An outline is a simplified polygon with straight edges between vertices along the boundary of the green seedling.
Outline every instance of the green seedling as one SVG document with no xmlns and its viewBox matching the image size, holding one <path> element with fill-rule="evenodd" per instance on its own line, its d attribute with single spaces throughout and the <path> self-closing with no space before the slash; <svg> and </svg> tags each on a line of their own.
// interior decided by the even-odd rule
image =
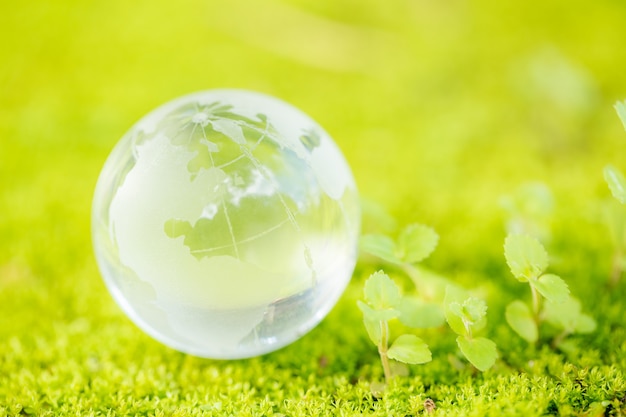
<svg viewBox="0 0 626 417">
<path fill-rule="evenodd" d="M 417 328 L 440 327 L 446 320 L 457 336 L 457 343 L 463 355 L 480 371 L 488 370 L 495 362 L 497 355 L 495 343 L 483 337 L 476 337 L 476 333 L 482 330 L 486 324 L 486 305 L 484 301 L 469 297 L 467 292 L 456 286 L 451 285 L 450 281 L 428 271 L 418 269 L 417 264 L 427 258 L 434 250 L 440 238 L 432 228 L 418 224 L 412 224 L 403 229 L 396 239 L 383 235 L 365 235 L 361 241 L 361 249 L 386 261 L 391 265 L 398 266 L 410 276 L 421 293 L 437 288 L 434 292 L 441 292 L 439 303 L 425 302 L 414 297 L 404 297 L 396 298 L 392 316 L 399 319 L 405 326 Z M 361 302 L 359 305 L 365 316 L 365 324 L 371 339 L 378 345 L 384 368 L 389 366 L 385 363 L 385 339 L 381 340 L 378 330 L 382 326 L 373 321 L 368 321 L 368 315 L 375 318 L 371 312 L 371 303 L 367 304 Z M 375 287 L 368 283 L 375 278 L 372 276 L 366 284 L 371 292 Z M 424 280 L 432 286 L 424 285 Z M 375 282 L 384 279 L 377 277 Z"/>
<path fill-rule="evenodd" d="M 408 325 L 417 328 L 426 328 L 439 327 L 445 323 L 444 313 L 440 303 L 446 287 L 450 282 L 446 279 L 437 275 L 430 271 L 418 269 L 417 264 L 429 257 L 435 249 L 439 240 L 438 234 L 430 227 L 420 224 L 410 224 L 400 231 L 396 240 L 387 235 L 379 234 L 364 235 L 361 239 L 360 244 L 362 251 L 378 257 L 392 266 L 398 267 L 411 278 L 422 298 L 406 296 L 403 302 L 404 319 L 409 321 Z"/>
<path fill-rule="evenodd" d="M 519 281 L 529 283 L 532 295 L 532 311 L 526 304 L 519 300 L 514 301 L 506 307 L 506 319 L 512 329 L 528 342 L 533 343 L 538 340 L 538 329 L 541 318 L 541 306 L 542 296 L 547 300 L 554 303 L 561 303 L 567 300 L 569 293 L 569 289 L 566 283 L 558 276 L 551 274 L 543 274 L 549 265 L 548 255 L 543 246 L 538 240 L 527 235 L 510 235 L 505 239 L 504 250 L 506 261 L 512 273 Z"/>
<path fill-rule="evenodd" d="M 626 267 L 626 178 L 622 172 L 617 168 L 611 165 L 607 165 L 604 169 L 604 178 L 612 195 L 620 204 L 616 207 L 611 207 L 608 214 L 608 221 L 611 232 L 613 243 L 615 248 L 612 265 L 610 281 L 611 285 L 616 285 Z M 616 103 L 615 109 L 626 130 L 626 101 Z"/>
<path fill-rule="evenodd" d="M 553 346 L 558 347 L 566 336 L 573 333 L 589 333 L 595 329 L 595 321 L 590 317 L 581 313 L 580 302 L 571 296 L 567 284 L 557 275 L 544 273 L 549 263 L 547 253 L 539 241 L 532 237 L 525 235 L 510 235 L 506 238 L 504 247 L 505 257 L 513 275 L 521 282 L 527 282 L 530 286 L 532 297 L 532 308 L 520 300 L 513 301 L 506 308 L 505 317 L 508 323 L 515 332 L 530 343 L 536 343 L 539 337 L 539 327 L 542 322 L 548 322 L 562 332 L 554 339 Z"/>
<path fill-rule="evenodd" d="M 446 319 L 450 327 L 457 335 L 456 341 L 461 352 L 474 367 L 483 372 L 487 370 L 493 366 L 498 356 L 496 346 L 494 342 L 484 337 L 477 337 L 477 333 L 481 331 L 486 325 L 486 321 L 487 305 L 483 300 L 473 297 L 468 296 L 467 292 L 457 287 L 449 286 L 446 291 L 445 303 L 445 313 Z"/>
<path fill-rule="evenodd" d="M 369 338 L 378 348 L 386 381 L 389 382 L 393 376 L 390 360 L 393 360 L 408 364 L 422 364 L 428 362 L 432 359 L 431 353 L 425 342 L 415 335 L 406 333 L 399 336 L 390 345 L 391 339 L 389 322 L 396 319 L 400 320 L 405 326 L 413 327 L 413 316 L 416 312 L 412 300 L 402 296 L 399 287 L 385 272 L 380 271 L 371 275 L 366 282 L 364 288 L 364 302 L 359 300 L 358 305 L 363 314 L 364 322 Z"/>
<path fill-rule="evenodd" d="M 443 299 L 446 286 L 450 284 L 449 280 L 423 268 L 417 265 L 430 256 L 438 244 L 439 237 L 433 228 L 420 224 L 411 224 L 402 229 L 395 238 L 384 234 L 368 234 L 361 237 L 360 246 L 362 251 L 381 259 L 391 266 L 402 270 L 412 280 L 422 297 L 440 303 Z M 444 323 L 443 311 L 440 315 L 440 325 Z"/>
</svg>

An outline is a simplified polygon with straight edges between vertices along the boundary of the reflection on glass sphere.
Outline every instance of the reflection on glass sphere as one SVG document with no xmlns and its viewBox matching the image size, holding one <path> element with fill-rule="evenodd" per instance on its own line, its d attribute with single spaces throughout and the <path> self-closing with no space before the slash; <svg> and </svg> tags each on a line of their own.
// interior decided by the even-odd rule
<svg viewBox="0 0 626 417">
<path fill-rule="evenodd" d="M 176 349 L 199 356 L 226 359 L 250 357 L 273 351 L 298 339 L 317 324 L 335 304 L 348 283 L 355 264 L 359 224 L 359 201 L 352 174 L 339 149 L 319 125 L 294 107 L 267 95 L 237 90 L 215 90 L 188 95 L 165 104 L 141 119 L 116 145 L 101 172 L 94 197 L 92 229 L 96 257 L 107 286 L 118 303 L 138 326 L 160 341 Z"/>
</svg>

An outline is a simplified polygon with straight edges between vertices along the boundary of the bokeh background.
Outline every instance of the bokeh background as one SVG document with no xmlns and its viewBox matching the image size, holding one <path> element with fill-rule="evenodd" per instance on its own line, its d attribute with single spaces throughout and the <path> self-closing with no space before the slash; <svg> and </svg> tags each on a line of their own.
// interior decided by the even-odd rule
<svg viewBox="0 0 626 417">
<path fill-rule="evenodd" d="M 626 168 L 626 134 L 611 106 L 626 96 L 626 3 L 622 0 L 570 0 L 499 2 L 483 0 L 314 0 L 40 1 L 0 3 L 0 344 L 5 352 L 45 362 L 77 354 L 67 345 L 80 336 L 83 352 L 97 349 L 101 339 L 86 336 L 97 329 L 100 336 L 122 343 L 120 328 L 133 335 L 140 334 L 114 305 L 99 277 L 91 251 L 89 223 L 91 198 L 100 168 L 115 143 L 134 122 L 155 107 L 175 97 L 198 90 L 229 87 L 262 91 L 290 102 L 316 119 L 335 138 L 353 169 L 362 196 L 383 206 L 402 224 L 413 221 L 425 222 L 438 230 L 442 241 L 430 265 L 463 281 L 482 280 L 503 271 L 502 242 L 505 234 L 501 198 L 528 181 L 541 181 L 553 191 L 557 218 L 554 241 L 561 254 L 588 254 L 589 266 L 608 273 L 610 244 L 597 207 L 608 195 L 601 168 L 608 162 Z M 585 289 L 584 272 L 564 261 L 561 266 Z M 574 249 L 586 241 L 586 250 Z"/>
</svg>

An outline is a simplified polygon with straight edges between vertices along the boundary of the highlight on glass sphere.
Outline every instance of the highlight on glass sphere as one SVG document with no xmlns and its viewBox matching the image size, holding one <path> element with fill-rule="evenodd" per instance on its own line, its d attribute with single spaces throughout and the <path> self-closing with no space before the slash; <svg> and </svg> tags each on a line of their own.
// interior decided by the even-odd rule
<svg viewBox="0 0 626 417">
<path fill-rule="evenodd" d="M 295 341 L 319 323 L 333 307 L 348 284 L 356 262 L 360 215 L 357 191 L 350 168 L 335 143 L 319 125 L 295 107 L 270 96 L 242 90 L 210 90 L 181 97 L 158 108 L 136 123 L 114 148 L 102 170 L 96 187 L 92 215 L 92 232 L 96 258 L 107 287 L 126 314 L 145 332 L 172 348 L 198 356 L 219 359 L 247 358 L 271 352 Z"/>
</svg>

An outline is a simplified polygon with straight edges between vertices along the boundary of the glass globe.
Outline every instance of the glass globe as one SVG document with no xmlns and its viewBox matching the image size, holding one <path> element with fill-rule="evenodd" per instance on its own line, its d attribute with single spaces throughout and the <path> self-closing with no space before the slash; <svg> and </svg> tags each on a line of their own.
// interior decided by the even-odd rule
<svg viewBox="0 0 626 417">
<path fill-rule="evenodd" d="M 198 356 L 223 359 L 251 357 L 276 350 L 303 336 L 330 311 L 349 282 L 356 260 L 360 218 L 358 197 L 352 173 L 337 146 L 323 129 L 309 117 L 287 103 L 263 94 L 237 90 L 214 90 L 192 94 L 167 103 L 145 116 L 120 140 L 105 163 L 96 186 L 92 216 L 92 233 L 98 266 L 113 297 L 136 324 L 154 338 L 171 347 Z"/>
</svg>

